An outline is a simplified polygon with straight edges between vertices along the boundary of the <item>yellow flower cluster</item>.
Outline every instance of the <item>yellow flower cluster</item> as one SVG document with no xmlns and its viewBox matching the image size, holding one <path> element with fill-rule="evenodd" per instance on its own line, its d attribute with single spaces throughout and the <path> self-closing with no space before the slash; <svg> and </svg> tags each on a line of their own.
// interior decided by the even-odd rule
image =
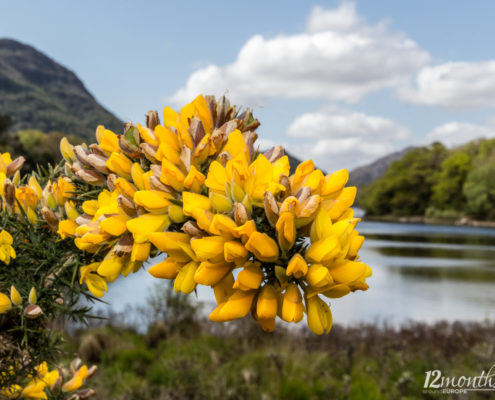
<svg viewBox="0 0 495 400">
<path fill-rule="evenodd" d="M 0 397 L 10 399 L 34 399 L 39 400 L 44 399 L 48 399 L 48 394 L 55 394 L 60 393 L 69 394 L 74 392 L 81 388 L 87 379 L 89 379 L 97 370 L 96 366 L 89 368 L 85 365 L 81 365 L 81 360 L 77 359 L 72 362 L 70 370 L 60 369 L 54 369 L 50 371 L 46 362 L 44 362 L 35 368 L 35 376 L 30 376 L 28 382 L 24 387 L 20 385 L 16 384 L 6 388 L 0 388 Z M 92 397 L 96 392 L 91 389 L 85 389 L 76 393 L 77 397 L 70 398 L 85 399 Z"/>
<path fill-rule="evenodd" d="M 28 178 L 21 179 L 20 171 L 25 161 L 22 156 L 12 160 L 9 153 L 2 153 L 0 157 L 0 195 L 2 208 L 0 211 L 6 211 L 21 214 L 25 214 L 31 223 L 35 224 L 41 215 L 51 230 L 57 231 L 59 220 L 76 214 L 73 201 L 69 199 L 73 196 L 75 188 L 68 177 L 60 177 L 54 182 L 48 181 L 43 188 L 33 174 Z M 8 232 L 0 232 L 0 261 L 9 262 L 11 258 L 15 258 L 15 251 L 6 247 L 12 245 L 12 238 Z M 27 184 L 20 185 L 21 180 L 26 180 Z"/>
<path fill-rule="evenodd" d="M 228 321 L 246 316 L 250 311 L 265 331 L 273 331 L 277 316 L 288 322 L 300 322 L 306 311 L 309 328 L 317 334 L 329 332 L 332 322 L 330 309 L 320 296 L 336 298 L 368 287 L 365 281 L 371 274 L 370 267 L 359 261 L 358 252 L 364 240 L 355 229 L 358 222 L 351 209 L 356 193 L 355 187 L 345 187 L 349 172 L 341 170 L 326 176 L 309 160 L 301 163 L 291 176 L 288 158 L 279 145 L 261 155 L 254 147 L 257 136 L 254 131 L 259 124 L 248 110 L 241 114 L 223 98 L 218 101 L 213 97 L 200 96 L 177 112 L 165 106 L 162 125 L 156 112 L 148 112 L 146 126 L 126 124 L 124 134 L 118 135 L 100 126 L 96 133 L 98 144 L 72 147 L 66 140 L 61 143 L 61 151 L 68 163 L 71 176 L 95 186 L 104 186 L 96 199 L 82 202 L 82 212 L 59 222 L 59 232 L 62 237 L 72 236 L 79 249 L 105 254 L 104 259 L 81 268 L 80 278 L 94 295 L 103 296 L 109 282 L 140 268 L 143 262 L 159 250 L 167 254 L 168 258 L 148 269 L 157 278 L 174 279 L 174 290 L 190 294 L 198 284 L 212 287 L 218 305 L 209 316 L 212 321 Z"/>
</svg>

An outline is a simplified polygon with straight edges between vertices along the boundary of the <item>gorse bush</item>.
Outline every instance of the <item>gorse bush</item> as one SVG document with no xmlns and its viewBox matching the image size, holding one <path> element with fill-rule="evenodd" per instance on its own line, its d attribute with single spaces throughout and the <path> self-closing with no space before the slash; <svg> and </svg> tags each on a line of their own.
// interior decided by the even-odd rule
<svg viewBox="0 0 495 400">
<path fill-rule="evenodd" d="M 174 292 L 192 293 L 198 284 L 211 287 L 218 306 L 208 315 L 211 321 L 225 322 L 251 315 L 264 331 L 274 331 L 277 316 L 287 322 L 299 323 L 306 312 L 308 326 L 316 334 L 328 333 L 332 325 L 332 313 L 322 297 L 339 298 L 357 290 L 367 290 L 366 278 L 371 276 L 371 269 L 359 259 L 358 252 L 364 240 L 355 228 L 359 220 L 351 210 L 357 188 L 347 187 L 348 171 L 341 170 L 326 176 L 309 160 L 301 163 L 291 175 L 289 161 L 280 145 L 261 154 L 255 145 L 259 123 L 249 109 L 240 110 L 224 99 L 200 96 L 177 112 L 165 106 L 162 125 L 157 111 L 146 114 L 146 126 L 126 124 L 121 135 L 99 126 L 96 131 L 97 143 L 72 146 L 66 138 L 61 140 L 60 149 L 66 162 L 63 166 L 21 177 L 22 157 L 12 161 L 8 152 L 2 155 L 0 170 L 2 185 L 2 229 L 6 232 L 1 254 L 6 270 L 0 280 L 2 322 L 14 356 L 3 367 L 2 379 L 8 382 L 27 374 L 43 391 L 57 388 L 41 361 L 52 361 L 56 355 L 56 336 L 50 327 L 69 318 L 86 322 L 90 308 L 78 306 L 80 298 L 92 300 L 103 296 L 109 289 L 108 284 L 140 269 L 145 261 L 161 252 L 168 257 L 148 270 L 154 277 L 173 280 Z M 156 307 L 179 300 L 173 307 L 183 315 L 175 316 L 177 325 L 190 320 L 191 308 L 178 297 L 155 298 Z M 78 389 L 88 374 L 76 370 L 77 384 L 62 386 L 61 397 L 65 388 Z"/>
</svg>

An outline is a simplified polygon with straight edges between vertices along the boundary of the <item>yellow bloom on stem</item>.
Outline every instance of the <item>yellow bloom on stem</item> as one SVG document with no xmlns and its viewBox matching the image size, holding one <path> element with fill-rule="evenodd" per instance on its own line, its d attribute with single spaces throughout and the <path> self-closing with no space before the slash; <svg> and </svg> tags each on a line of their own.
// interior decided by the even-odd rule
<svg viewBox="0 0 495 400">
<path fill-rule="evenodd" d="M 123 154 L 116 152 L 112 152 L 112 153 L 106 162 L 106 165 L 108 169 L 114 172 L 118 175 L 128 180 L 132 179 L 131 173 L 131 169 L 133 164 L 131 160 Z"/>
<path fill-rule="evenodd" d="M 283 251 L 287 251 L 292 247 L 295 241 L 296 235 L 296 228 L 294 215 L 290 212 L 283 212 L 279 217 L 276 224 L 276 228 L 277 232 L 278 242 Z"/>
<path fill-rule="evenodd" d="M 335 281 L 336 283 L 350 284 L 365 277 L 368 271 L 367 266 L 363 263 L 354 261 L 344 260 L 340 260 L 333 264 L 329 269 L 330 273 Z"/>
<path fill-rule="evenodd" d="M 320 335 L 324 333 L 329 333 L 332 326 L 332 315 L 330 309 L 326 303 L 316 295 L 310 298 L 306 298 L 307 310 L 307 319 L 309 328 L 316 334 Z"/>
<path fill-rule="evenodd" d="M 8 296 L 2 293 L 0 293 L 0 314 L 5 312 L 11 308 L 11 302 Z"/>
<path fill-rule="evenodd" d="M 162 163 L 160 181 L 165 184 L 170 186 L 176 190 L 176 191 L 181 192 L 184 190 L 184 182 L 185 178 L 186 178 L 184 174 L 176 165 L 169 161 L 163 158 Z"/>
<path fill-rule="evenodd" d="M 220 262 L 224 261 L 224 245 L 226 240 L 221 236 L 209 236 L 191 241 L 191 246 L 199 261 L 203 261 Z"/>
<path fill-rule="evenodd" d="M 242 290 L 246 291 L 254 289 L 258 289 L 263 279 L 263 273 L 260 266 L 261 264 L 258 262 L 247 262 L 244 266 L 244 270 L 240 271 L 234 284 L 233 288 Z"/>
<path fill-rule="evenodd" d="M 210 191 L 209 194 L 209 202 L 210 200 L 212 206 L 217 212 L 221 213 L 225 213 L 229 212 L 232 208 L 233 207 L 233 203 L 231 199 L 226 195 L 225 196 L 225 192 L 221 193 L 221 192 Z"/>
<path fill-rule="evenodd" d="M 32 379 L 22 391 L 22 397 L 30 399 L 48 399 L 47 395 L 45 392 L 46 385 L 44 381 L 40 379 Z"/>
<path fill-rule="evenodd" d="M 132 248 L 131 255 L 131 261 L 146 261 L 149 257 L 150 252 L 151 248 L 151 244 L 148 242 L 144 243 L 134 243 Z"/>
<path fill-rule="evenodd" d="M 65 383 L 62 387 L 63 392 L 72 392 L 80 388 L 83 384 L 88 375 L 88 369 L 86 365 L 82 365 L 77 371 L 70 380 Z"/>
<path fill-rule="evenodd" d="M 229 217 L 225 215 L 221 214 L 215 214 L 210 225 L 209 230 L 212 234 L 217 235 L 221 235 L 227 239 L 231 239 L 236 228 L 237 228 L 237 224 Z"/>
<path fill-rule="evenodd" d="M 113 236 L 119 236 L 127 231 L 127 223 L 131 218 L 126 215 L 114 215 L 109 217 L 102 220 L 99 226 L 102 231 L 107 233 Z"/>
<path fill-rule="evenodd" d="M 333 196 L 343 189 L 349 178 L 349 173 L 347 169 L 342 169 L 326 176 L 322 185 L 321 190 L 321 195 L 325 197 L 329 197 Z"/>
<path fill-rule="evenodd" d="M 177 261 L 186 263 L 192 260 L 196 261 L 198 260 L 190 244 L 190 236 L 184 233 L 174 232 L 156 232 L 149 235 L 149 239 L 159 250 L 167 253 L 171 257 Z"/>
<path fill-rule="evenodd" d="M 229 241 L 224 243 L 224 257 L 225 261 L 230 262 L 234 262 L 238 264 L 245 261 L 248 255 L 248 252 L 244 246 L 240 242 L 236 241 Z"/>
<path fill-rule="evenodd" d="M 194 275 L 194 279 L 196 283 L 207 286 L 212 286 L 216 285 L 231 271 L 232 267 L 230 263 L 223 262 L 219 263 L 213 263 L 206 261 L 200 262 L 200 264 Z"/>
<path fill-rule="evenodd" d="M 264 285 L 258 295 L 257 306 L 256 311 L 258 319 L 270 319 L 275 318 L 277 314 L 278 306 L 277 292 L 272 285 Z"/>
<path fill-rule="evenodd" d="M 308 271 L 308 265 L 305 259 L 298 253 L 296 253 L 291 259 L 288 264 L 286 271 L 287 276 L 292 276 L 292 275 L 297 279 L 298 279 L 306 275 Z"/>
<path fill-rule="evenodd" d="M 16 253 L 12 245 L 13 243 L 13 239 L 9 232 L 4 230 L 0 232 L 0 261 L 1 261 L 8 265 L 12 259 L 16 259 Z"/>
<path fill-rule="evenodd" d="M 167 211 L 170 219 L 172 222 L 179 223 L 185 222 L 187 218 L 184 214 L 181 206 L 174 204 L 170 204 Z"/>
<path fill-rule="evenodd" d="M 119 178 L 115 179 L 114 184 L 120 193 L 130 199 L 133 199 L 135 194 L 137 190 L 136 186 L 125 179 L 121 177 L 117 177 Z"/>
<path fill-rule="evenodd" d="M 176 292 L 191 293 L 195 288 L 197 284 L 194 279 L 198 266 L 196 262 L 192 261 L 182 267 L 179 272 L 175 279 L 174 286 L 174 291 Z"/>
<path fill-rule="evenodd" d="M 344 284 L 335 284 L 337 285 L 333 285 L 322 293 L 325 296 L 329 298 L 339 298 L 344 296 L 350 293 L 351 290 L 349 286 Z"/>
<path fill-rule="evenodd" d="M 11 302 L 15 305 L 20 305 L 22 302 L 22 298 L 18 290 L 12 285 L 10 289 L 10 298 Z"/>
<path fill-rule="evenodd" d="M 251 308 L 256 292 L 255 290 L 246 291 L 240 290 L 235 290 L 231 296 L 225 301 L 219 304 L 212 312 L 209 316 L 210 320 L 217 322 L 223 322 L 241 318 L 247 315 L 251 309 Z"/>
<path fill-rule="evenodd" d="M 319 240 L 311 245 L 308 249 L 306 253 L 306 259 L 310 262 L 318 263 L 322 263 L 337 258 L 341 251 L 340 245 L 338 240 L 336 236 L 332 236 Z"/>
<path fill-rule="evenodd" d="M 126 224 L 127 228 L 133 235 L 135 242 L 139 243 L 143 243 L 147 241 L 150 234 L 156 232 L 161 232 L 165 230 L 169 225 L 170 221 L 169 217 L 165 214 L 144 214 L 136 218 L 129 220 Z"/>
<path fill-rule="evenodd" d="M 265 262 L 272 262 L 277 260 L 279 256 L 279 251 L 277 243 L 269 236 L 266 234 L 258 232 L 253 232 L 245 245 L 246 249 L 253 253 L 258 260 Z"/>
<path fill-rule="evenodd" d="M 283 297 L 281 315 L 283 320 L 287 322 L 293 322 L 297 323 L 301 321 L 303 317 L 304 305 L 303 307 L 301 292 L 296 284 L 289 284 L 285 292 Z"/>
<path fill-rule="evenodd" d="M 98 274 L 104 277 L 107 282 L 113 282 L 120 274 L 124 266 L 126 260 L 122 257 L 117 256 L 113 253 L 109 253 L 100 264 L 97 270 Z"/>
<path fill-rule="evenodd" d="M 184 263 L 179 263 L 173 257 L 169 257 L 165 259 L 165 260 L 150 267 L 148 271 L 151 275 L 157 278 L 166 279 L 175 279 L 181 268 L 183 267 Z"/>
<path fill-rule="evenodd" d="M 135 192 L 134 197 L 134 202 L 139 205 L 143 207 L 148 211 L 154 214 L 160 214 L 166 212 L 170 204 L 170 201 L 173 197 L 168 193 L 160 191 L 154 190 L 144 190 Z"/>
<path fill-rule="evenodd" d="M 108 153 L 116 152 L 120 152 L 119 140 L 116 134 L 100 125 L 97 128 L 96 133 L 96 137 L 100 147 Z"/>
<path fill-rule="evenodd" d="M 202 187 L 205 180 L 205 176 L 199 171 L 197 169 L 193 164 L 191 168 L 184 181 L 184 187 L 191 190 L 192 192 L 196 192 L 197 193 L 201 192 Z"/>
<path fill-rule="evenodd" d="M 182 192 L 183 198 L 182 197 L 183 204 L 183 210 L 184 214 L 188 216 L 192 216 L 195 210 L 211 210 L 211 205 L 210 201 L 207 196 L 200 195 L 196 193 L 186 192 Z"/>
<path fill-rule="evenodd" d="M 333 284 L 333 279 L 329 272 L 328 268 L 320 264 L 314 264 L 309 267 L 307 274 L 306 273 L 305 279 L 312 287 L 319 288 L 323 288 Z"/>
<path fill-rule="evenodd" d="M 105 292 L 108 290 L 107 284 L 105 279 L 96 273 L 100 264 L 99 261 L 91 264 L 84 266 L 80 268 L 80 284 L 85 283 L 92 294 L 97 297 L 103 297 Z"/>
</svg>

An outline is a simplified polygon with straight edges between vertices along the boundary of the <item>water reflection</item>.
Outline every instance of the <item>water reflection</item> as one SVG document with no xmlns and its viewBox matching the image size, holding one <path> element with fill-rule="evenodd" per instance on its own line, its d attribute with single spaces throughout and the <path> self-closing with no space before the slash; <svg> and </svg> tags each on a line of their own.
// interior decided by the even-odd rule
<svg viewBox="0 0 495 400">
<path fill-rule="evenodd" d="M 361 259 L 373 268 L 373 275 L 369 280 L 370 289 L 366 292 L 356 292 L 341 299 L 333 299 L 331 306 L 335 321 L 346 324 L 362 322 L 385 321 L 392 323 L 399 323 L 409 320 L 432 322 L 438 320 L 495 320 L 495 229 L 372 222 L 359 223 L 359 231 L 367 237 L 360 254 Z M 128 304 L 144 305 L 147 293 L 156 280 L 143 270 L 130 278 L 116 280 L 105 299 L 118 311 L 122 311 Z M 205 308 L 210 309 L 214 299 L 210 288 L 200 287 L 197 294 L 199 301 L 209 303 Z"/>
</svg>

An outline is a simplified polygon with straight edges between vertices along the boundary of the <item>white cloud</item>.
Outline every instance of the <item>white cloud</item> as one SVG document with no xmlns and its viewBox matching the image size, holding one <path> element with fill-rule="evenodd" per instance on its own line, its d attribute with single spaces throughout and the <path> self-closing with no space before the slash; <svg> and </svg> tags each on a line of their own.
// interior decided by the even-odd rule
<svg viewBox="0 0 495 400">
<path fill-rule="evenodd" d="M 441 142 L 449 147 L 460 145 L 479 138 L 488 138 L 495 137 L 495 125 L 493 122 L 489 121 L 482 125 L 453 121 L 441 125 L 435 128 L 430 132 L 427 135 L 425 139 L 426 143 L 431 143 L 437 141 Z"/>
<path fill-rule="evenodd" d="M 414 104 L 443 107 L 457 109 L 464 109 L 490 107 L 495 107 L 495 61 L 485 61 L 483 62 L 451 62 L 435 66 L 424 67 L 418 73 L 414 87 L 408 86 L 400 89 L 398 94 L 401 98 Z"/>
<path fill-rule="evenodd" d="M 308 158 L 312 158 L 318 166 L 329 171 L 345 168 L 353 168 L 370 162 L 380 157 L 405 146 L 404 140 L 408 138 L 410 133 L 408 129 L 387 118 L 360 113 L 332 106 L 326 106 L 315 111 L 303 114 L 292 122 L 287 131 L 288 136 L 302 140 L 288 144 L 288 151 L 296 154 L 305 154 Z"/>
<path fill-rule="evenodd" d="M 356 102 L 369 93 L 384 87 L 394 87 L 401 85 L 429 61 L 429 55 L 403 33 L 390 32 L 383 22 L 373 27 L 366 23 L 356 13 L 354 3 L 344 3 L 332 11 L 316 6 L 309 15 L 305 32 L 292 35 L 280 35 L 273 38 L 268 38 L 258 35 L 251 37 L 240 50 L 235 61 L 224 66 L 212 65 L 199 69 L 190 76 L 185 86 L 167 100 L 180 104 L 189 101 L 199 93 L 227 94 L 234 102 L 258 107 L 268 98 L 301 99 L 310 98 Z"/>
</svg>

